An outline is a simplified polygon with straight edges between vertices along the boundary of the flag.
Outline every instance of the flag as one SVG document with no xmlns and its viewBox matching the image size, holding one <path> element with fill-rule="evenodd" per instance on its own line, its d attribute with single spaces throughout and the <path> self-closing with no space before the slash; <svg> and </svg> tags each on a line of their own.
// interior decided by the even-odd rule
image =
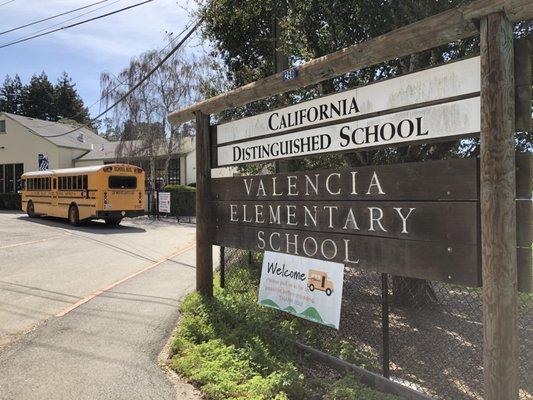
<svg viewBox="0 0 533 400">
<path fill-rule="evenodd" d="M 48 156 L 43 154 L 39 154 L 38 156 L 38 160 L 39 170 L 42 171 L 48 170 L 49 164 L 48 160 Z"/>
</svg>

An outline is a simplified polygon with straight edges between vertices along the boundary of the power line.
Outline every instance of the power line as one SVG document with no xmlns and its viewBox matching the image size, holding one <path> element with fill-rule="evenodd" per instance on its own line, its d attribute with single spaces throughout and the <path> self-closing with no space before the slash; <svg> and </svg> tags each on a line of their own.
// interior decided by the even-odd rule
<svg viewBox="0 0 533 400">
<path fill-rule="evenodd" d="M 127 92 L 105 110 L 92 119 L 91 118 L 91 123 L 97 120 L 108 112 L 110 111 L 127 98 L 164 64 L 185 42 L 196 30 L 200 25 L 204 19 L 200 19 L 178 44 L 162 59 L 158 63 L 155 67 L 151 70 L 138 82 Z M 79 126 L 77 128 L 61 134 L 55 135 L 46 136 L 46 138 L 52 138 L 57 137 L 64 136 L 77 131 L 85 127 L 86 126 Z"/>
<path fill-rule="evenodd" d="M 110 0 L 100 0 L 100 1 L 81 7 L 58 14 L 42 19 L 35 21 L 1 32 L 0 31 L 0 35 L 3 35 L 9 33 L 28 27 L 53 19 L 66 15 L 70 14 L 74 12 L 78 11 L 95 6 L 96 5 L 109 1 Z"/>
<path fill-rule="evenodd" d="M 188 25 L 186 25 L 182 31 L 178 34 L 170 39 L 168 44 L 158 51 L 157 50 L 157 54 L 160 54 L 170 46 L 184 34 L 193 24 L 192 20 Z M 114 86 L 108 92 L 113 92 L 119 87 L 126 83 L 128 79 L 127 76 L 124 80 L 120 81 Z M 102 101 L 107 95 L 103 95 L 96 101 L 87 107 L 85 107 L 89 110 L 97 104 L 102 102 Z M 64 117 L 64 119 L 68 119 L 75 120 L 75 118 L 82 115 L 84 111 L 80 111 L 72 116 Z M 89 120 L 92 122 L 98 119 L 99 117 Z M 150 61 L 151 61 L 156 57 L 155 53 Z M 45 124 L 40 127 L 44 127 L 49 126 Z M 67 134 L 71 132 L 67 132 Z"/>
<path fill-rule="evenodd" d="M 15 1 L 16 0 L 10 0 L 6 1 L 2 3 L 0 3 L 0 6 L 6 5 Z"/>
<path fill-rule="evenodd" d="M 5 44 L 0 46 L 0 49 L 7 47 L 33 39 L 40 37 L 63 30 L 78 26 L 87 23 L 119 13 L 154 1 L 155 0 L 147 0 L 142 2 L 126 7 L 98 16 L 69 25 L 56 29 L 35 35 L 18 40 Z"/>
<path fill-rule="evenodd" d="M 10 45 L 19 40 L 25 39 L 29 38 L 29 37 L 48 30 L 54 28 L 63 24 L 71 21 L 76 20 L 86 15 L 94 13 L 99 10 L 109 7 L 121 1 L 122 0 L 115 0 L 110 3 L 104 5 L 78 15 L 67 19 L 60 22 L 40 29 L 31 33 L 30 34 L 0 45 L 1 46 L 6 45 Z"/>
</svg>

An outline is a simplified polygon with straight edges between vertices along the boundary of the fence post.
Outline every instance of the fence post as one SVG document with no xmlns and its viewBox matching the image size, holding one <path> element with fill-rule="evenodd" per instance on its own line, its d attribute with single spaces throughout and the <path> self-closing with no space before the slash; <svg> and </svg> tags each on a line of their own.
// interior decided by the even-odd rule
<svg viewBox="0 0 533 400">
<path fill-rule="evenodd" d="M 384 377 L 388 379 L 390 376 L 390 359 L 389 336 L 389 301 L 388 278 L 388 274 L 385 273 L 381 274 L 382 286 L 382 345 L 383 349 L 382 362 L 382 373 Z"/>
<path fill-rule="evenodd" d="M 501 11 L 481 18 L 480 26 L 481 78 L 481 141 L 480 169 L 482 265 L 483 293 L 483 330 L 484 334 L 483 353 L 485 396 L 486 400 L 516 399 L 518 394 L 517 274 L 516 254 L 515 157 L 514 141 L 515 125 L 515 97 L 514 80 L 513 25 Z"/>
<path fill-rule="evenodd" d="M 209 116 L 199 111 L 196 114 L 196 186 L 197 190 L 196 195 L 196 282 L 197 290 L 202 294 L 208 296 L 213 296 L 213 273 L 212 250 L 212 223 L 210 199 L 211 168 L 209 124 Z"/>
<path fill-rule="evenodd" d="M 221 246 L 220 249 L 220 287 L 223 288 L 225 287 L 225 247 Z"/>
</svg>

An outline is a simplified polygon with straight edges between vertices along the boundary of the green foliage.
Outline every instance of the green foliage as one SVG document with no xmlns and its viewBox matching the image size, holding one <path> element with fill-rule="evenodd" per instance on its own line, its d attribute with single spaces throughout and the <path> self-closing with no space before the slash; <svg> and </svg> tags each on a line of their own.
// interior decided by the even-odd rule
<svg viewBox="0 0 533 400">
<path fill-rule="evenodd" d="M 64 71 L 54 88 L 54 106 L 57 120 L 66 119 L 71 119 L 79 123 L 88 124 L 90 123 L 90 117 L 88 109 L 84 105 L 83 101 L 77 92 L 71 78 Z"/>
<path fill-rule="evenodd" d="M 26 116 L 46 120 L 57 120 L 54 104 L 54 88 L 52 84 L 49 80 L 46 74 L 43 71 L 41 74 L 32 76 L 29 84 L 23 87 L 22 96 L 21 113 Z"/>
<path fill-rule="evenodd" d="M 89 110 L 85 107 L 81 98 L 75 89 L 75 85 L 69 76 L 64 72 L 55 85 L 50 82 L 47 75 L 43 72 L 39 75 L 33 75 L 28 85 L 22 85 L 21 81 L 18 75 L 13 78 L 6 76 L 4 83 L 0 89 L 0 111 L 4 111 L 29 117 L 52 121 L 59 121 L 63 119 L 69 119 L 75 122 L 85 124 L 90 124 Z"/>
<path fill-rule="evenodd" d="M 324 400 L 399 400 L 398 396 L 388 395 L 374 391 L 362 385 L 354 375 L 346 375 L 345 377 L 333 383 L 328 393 L 324 396 Z"/>
<path fill-rule="evenodd" d="M 167 185 L 163 190 L 171 193 L 171 214 L 176 217 L 189 216 L 196 216 L 196 188 L 194 187 L 182 185 Z"/>
<path fill-rule="evenodd" d="M 9 113 L 18 114 L 21 112 L 22 96 L 23 87 L 19 76 L 15 75 L 14 79 L 7 76 L 6 77 L 3 85 L 0 89 L 0 111 L 4 111 Z"/>
<path fill-rule="evenodd" d="M 289 317 L 279 311 L 259 306 L 256 302 L 260 270 L 247 267 L 232 266 L 230 279 L 226 280 L 226 289 L 220 289 L 216 284 L 214 298 L 205 298 L 196 293 L 187 296 L 180 307 L 181 321 L 171 347 L 173 355 L 172 365 L 175 370 L 199 386 L 209 399 L 301 399 L 316 398 L 317 393 L 328 393 L 331 399 L 343 399 L 352 397 L 331 397 L 354 393 L 363 393 L 363 400 L 389 400 L 394 399 L 361 387 L 356 381 L 346 380 L 346 384 L 334 384 L 328 379 L 316 380 L 305 376 L 305 358 L 292 344 L 292 340 L 308 341 L 311 332 L 298 319 Z"/>
</svg>

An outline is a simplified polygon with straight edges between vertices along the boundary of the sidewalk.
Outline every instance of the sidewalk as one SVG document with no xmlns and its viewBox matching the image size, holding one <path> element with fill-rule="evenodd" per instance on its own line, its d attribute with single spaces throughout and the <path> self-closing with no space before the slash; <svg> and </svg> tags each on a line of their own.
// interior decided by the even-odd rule
<svg viewBox="0 0 533 400">
<path fill-rule="evenodd" d="M 157 362 L 158 356 L 170 336 L 178 318 L 179 299 L 194 289 L 195 265 L 195 247 L 185 253 L 163 263 L 116 286 L 74 309 L 62 317 L 57 317 L 35 331 L 27 334 L 20 341 L 0 351 L 0 399 L 42 399 L 170 399 L 183 398 Z"/>
</svg>

